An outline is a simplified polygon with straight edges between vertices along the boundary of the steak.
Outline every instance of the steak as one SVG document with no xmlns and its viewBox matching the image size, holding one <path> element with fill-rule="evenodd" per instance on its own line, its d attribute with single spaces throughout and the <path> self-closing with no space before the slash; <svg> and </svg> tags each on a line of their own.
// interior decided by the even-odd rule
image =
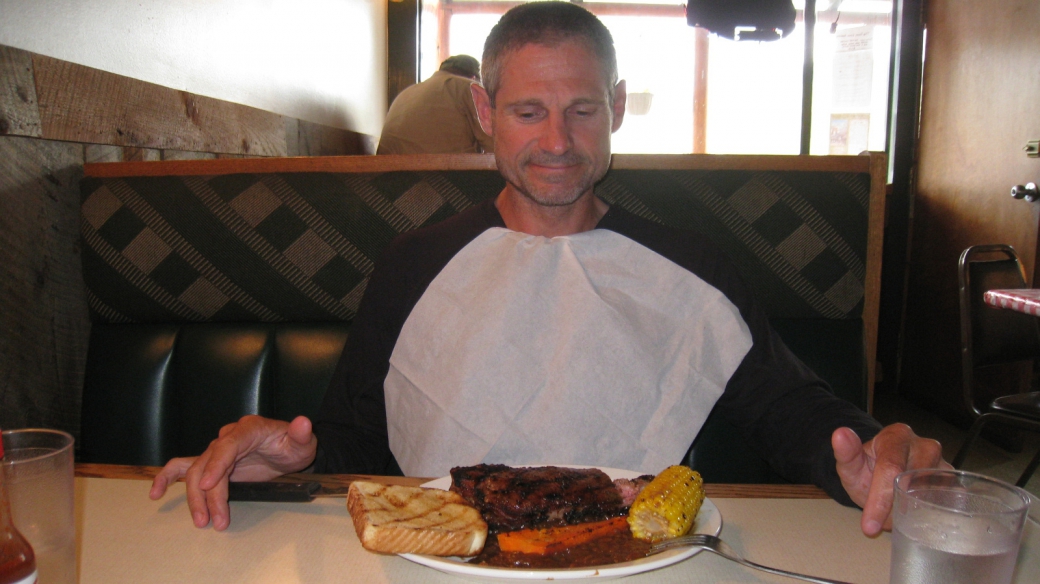
<svg viewBox="0 0 1040 584">
<path fill-rule="evenodd" d="M 621 497 L 625 507 L 630 507 L 641 491 L 655 478 L 654 475 L 642 475 L 632 479 L 626 479 L 622 478 L 616 479 L 613 482 Z"/>
<path fill-rule="evenodd" d="M 467 503 L 477 508 L 488 525 L 490 533 L 559 526 L 604 520 L 627 513 L 628 509 L 615 485 L 605 473 L 597 469 L 574 469 L 550 466 L 542 467 L 516 468 L 498 464 L 482 464 L 474 466 L 451 468 L 452 485 L 450 489 L 461 495 Z"/>
</svg>

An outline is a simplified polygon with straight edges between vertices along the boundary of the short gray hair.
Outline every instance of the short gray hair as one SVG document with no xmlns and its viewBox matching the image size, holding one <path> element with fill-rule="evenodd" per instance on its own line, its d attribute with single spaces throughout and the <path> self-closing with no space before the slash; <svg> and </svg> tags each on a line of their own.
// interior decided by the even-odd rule
<svg viewBox="0 0 1040 584">
<path fill-rule="evenodd" d="M 482 61 L 482 83 L 488 95 L 491 106 L 495 107 L 495 97 L 500 85 L 502 64 L 507 54 L 529 44 L 539 44 L 551 46 L 566 40 L 583 39 L 598 58 L 607 77 L 609 97 L 613 103 L 615 86 L 618 80 L 617 61 L 613 40 L 609 31 L 597 17 L 582 7 L 565 1 L 541 1 L 519 5 L 506 12 L 487 37 L 484 47 Z"/>
</svg>

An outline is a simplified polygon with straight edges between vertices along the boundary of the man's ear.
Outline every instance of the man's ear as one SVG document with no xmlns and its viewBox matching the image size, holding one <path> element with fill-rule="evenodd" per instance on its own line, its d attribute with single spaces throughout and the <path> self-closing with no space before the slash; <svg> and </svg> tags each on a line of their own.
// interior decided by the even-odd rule
<svg viewBox="0 0 1040 584">
<path fill-rule="evenodd" d="M 470 87 L 479 122 L 484 132 L 489 136 L 493 136 L 492 111 L 489 97 L 484 87 L 474 82 Z"/>
<path fill-rule="evenodd" d="M 615 88 L 613 107 L 613 119 L 611 133 L 616 132 L 621 126 L 623 121 L 626 108 L 627 97 L 626 84 L 625 80 L 619 80 Z"/>
</svg>

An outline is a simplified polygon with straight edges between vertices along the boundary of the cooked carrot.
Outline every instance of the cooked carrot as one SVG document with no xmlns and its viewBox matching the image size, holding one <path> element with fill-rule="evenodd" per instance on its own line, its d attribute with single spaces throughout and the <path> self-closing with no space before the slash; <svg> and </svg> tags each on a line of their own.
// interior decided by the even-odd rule
<svg viewBox="0 0 1040 584">
<path fill-rule="evenodd" d="M 613 518 L 605 521 L 542 529 L 531 529 L 497 534 L 500 548 L 503 552 L 518 552 L 542 555 L 552 554 L 588 541 L 623 531 L 627 526 L 627 518 L 623 516 Z"/>
</svg>

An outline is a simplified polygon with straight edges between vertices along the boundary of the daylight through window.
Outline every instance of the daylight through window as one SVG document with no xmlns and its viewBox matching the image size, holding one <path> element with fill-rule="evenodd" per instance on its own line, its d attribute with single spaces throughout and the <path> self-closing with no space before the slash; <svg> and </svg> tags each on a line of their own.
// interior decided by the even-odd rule
<svg viewBox="0 0 1040 584">
<path fill-rule="evenodd" d="M 614 135 L 613 150 L 620 153 L 798 154 L 801 131 L 802 76 L 805 33 L 802 16 L 805 0 L 796 0 L 797 18 L 795 30 L 786 38 L 771 42 L 733 41 L 687 26 L 684 5 L 649 2 L 583 2 L 583 6 L 599 16 L 615 38 L 621 79 L 625 79 L 631 97 L 623 127 Z M 857 154 L 864 150 L 885 150 L 891 39 L 891 0 L 818 0 L 814 48 L 814 75 L 810 154 Z M 444 58 L 453 54 L 469 54 L 480 58 L 486 36 L 500 16 L 517 2 L 492 0 L 443 0 L 422 3 L 420 78 L 429 77 Z"/>
</svg>

